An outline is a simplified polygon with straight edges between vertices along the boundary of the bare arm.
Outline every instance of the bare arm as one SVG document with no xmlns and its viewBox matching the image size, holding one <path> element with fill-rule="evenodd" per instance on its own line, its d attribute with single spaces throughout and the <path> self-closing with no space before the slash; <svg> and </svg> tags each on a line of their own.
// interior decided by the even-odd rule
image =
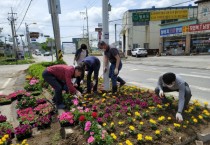
<svg viewBox="0 0 210 145">
<path fill-rule="evenodd" d="M 119 54 L 118 53 L 115 57 L 116 59 L 116 65 L 115 70 L 117 68 L 118 69 L 119 68 L 120 60 Z"/>
<path fill-rule="evenodd" d="M 104 65 L 107 69 L 108 64 L 108 60 L 107 56 L 104 55 Z"/>
</svg>

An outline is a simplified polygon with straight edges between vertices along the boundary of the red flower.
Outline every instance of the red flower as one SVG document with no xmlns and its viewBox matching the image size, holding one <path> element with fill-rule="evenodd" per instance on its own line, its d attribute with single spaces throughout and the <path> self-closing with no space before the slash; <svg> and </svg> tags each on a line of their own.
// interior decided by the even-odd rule
<svg viewBox="0 0 210 145">
<path fill-rule="evenodd" d="M 84 115 L 81 115 L 79 118 L 80 123 L 81 122 L 84 122 L 86 119 Z"/>
<path fill-rule="evenodd" d="M 97 112 L 92 112 L 92 116 L 93 118 L 97 118 Z"/>
</svg>

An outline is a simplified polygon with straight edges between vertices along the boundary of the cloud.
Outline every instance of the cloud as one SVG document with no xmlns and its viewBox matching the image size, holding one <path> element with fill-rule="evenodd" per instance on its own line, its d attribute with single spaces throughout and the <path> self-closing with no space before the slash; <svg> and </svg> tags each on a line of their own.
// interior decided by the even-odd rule
<svg viewBox="0 0 210 145">
<path fill-rule="evenodd" d="M 135 0 L 125 0 L 116 7 L 132 7 L 136 5 L 137 3 L 136 4 Z"/>
</svg>

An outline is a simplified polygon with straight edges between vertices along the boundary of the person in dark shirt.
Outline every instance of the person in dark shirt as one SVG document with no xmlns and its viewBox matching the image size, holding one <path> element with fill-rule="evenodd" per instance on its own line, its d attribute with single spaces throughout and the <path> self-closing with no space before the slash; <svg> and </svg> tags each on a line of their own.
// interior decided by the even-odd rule
<svg viewBox="0 0 210 145">
<path fill-rule="evenodd" d="M 158 81 L 156 89 L 155 88 L 155 93 L 159 96 L 163 103 L 167 103 L 169 102 L 166 97 L 165 98 L 164 92 L 169 92 L 178 91 L 179 93 L 178 99 L 179 97 L 178 109 L 176 115 L 176 119 L 180 122 L 184 121 L 183 120 L 182 113 L 184 109 L 188 105 L 192 95 L 189 86 L 180 76 L 175 74 L 171 72 L 169 72 L 160 76 Z"/>
<path fill-rule="evenodd" d="M 121 58 L 120 58 L 118 50 L 115 48 L 110 48 L 110 46 L 103 41 L 100 41 L 98 44 L 98 48 L 103 50 L 104 52 L 104 57 L 105 55 L 104 60 L 105 65 L 104 72 L 106 72 L 107 71 L 108 59 L 111 64 L 110 66 L 109 77 L 111 78 L 112 84 L 112 93 L 118 92 L 117 91 L 117 81 L 120 82 L 120 86 L 122 86 L 126 83 L 123 79 L 118 76 L 120 69 L 121 71 L 122 65 Z"/>
<path fill-rule="evenodd" d="M 46 82 L 47 82 L 53 87 L 55 92 L 54 94 L 53 101 L 55 102 L 58 109 L 62 109 L 66 107 L 65 106 L 62 101 L 62 91 L 65 85 L 67 85 L 68 89 L 68 90 L 71 94 L 75 94 L 77 97 L 81 97 L 81 93 L 75 88 L 71 80 L 72 78 L 76 78 L 81 76 L 84 72 L 84 70 L 82 67 L 78 66 L 75 67 L 62 64 L 58 64 L 60 65 L 55 65 L 47 67 L 44 71 L 43 70 L 42 76 Z"/>
<path fill-rule="evenodd" d="M 75 54 L 73 65 L 75 65 L 75 61 L 76 61 L 78 66 L 79 65 L 81 64 L 83 59 L 88 56 L 88 54 L 87 45 L 85 44 L 81 44 L 81 45 L 80 49 L 77 50 Z"/>
<path fill-rule="evenodd" d="M 100 61 L 97 57 L 93 56 L 89 56 L 87 57 L 82 61 L 82 65 L 85 70 L 86 72 L 87 70 L 87 93 L 91 93 L 92 86 L 93 86 L 93 92 L 96 93 L 97 93 L 98 79 L 100 67 Z M 92 85 L 91 83 L 91 78 L 93 71 L 94 73 L 94 77 L 93 77 L 94 79 Z M 79 77 L 77 81 L 78 86 L 80 86 L 80 81 L 81 81 Z"/>
</svg>

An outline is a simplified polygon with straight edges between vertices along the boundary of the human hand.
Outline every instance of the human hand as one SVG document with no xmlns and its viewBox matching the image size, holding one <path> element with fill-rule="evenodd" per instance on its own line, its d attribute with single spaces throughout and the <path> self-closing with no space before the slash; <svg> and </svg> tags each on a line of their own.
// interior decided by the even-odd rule
<svg viewBox="0 0 210 145">
<path fill-rule="evenodd" d="M 82 79 L 80 82 L 80 84 L 83 84 L 84 83 Z"/>
<path fill-rule="evenodd" d="M 119 69 L 115 68 L 114 73 L 116 76 L 118 74 L 118 70 Z"/>
<path fill-rule="evenodd" d="M 76 95 L 78 98 L 82 97 L 82 95 L 80 91 L 76 91 Z"/>
<path fill-rule="evenodd" d="M 183 117 L 182 117 L 181 113 L 177 112 L 176 115 L 176 120 L 178 120 L 178 122 L 182 122 L 183 121 Z"/>
<path fill-rule="evenodd" d="M 162 98 L 164 97 L 164 93 L 163 90 L 160 90 L 159 93 L 159 97 Z"/>
</svg>

